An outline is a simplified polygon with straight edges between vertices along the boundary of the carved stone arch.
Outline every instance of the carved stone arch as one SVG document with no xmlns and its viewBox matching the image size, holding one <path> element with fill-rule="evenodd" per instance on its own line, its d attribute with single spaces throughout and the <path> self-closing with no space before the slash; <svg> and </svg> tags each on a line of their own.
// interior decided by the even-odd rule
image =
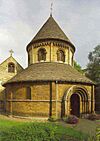
<svg viewBox="0 0 100 141">
<path fill-rule="evenodd" d="M 87 101 L 88 101 L 88 94 L 87 90 L 84 89 L 84 87 L 75 87 L 77 88 L 73 91 L 75 91 L 81 95 L 82 96 L 82 100 Z"/>
<path fill-rule="evenodd" d="M 72 95 L 78 95 L 80 100 L 80 105 L 79 103 L 80 107 L 80 114 L 84 113 L 88 113 L 89 109 L 89 103 L 88 99 L 89 99 L 88 95 L 88 91 L 82 86 L 77 86 L 75 85 L 66 90 L 62 99 L 62 107 L 64 108 L 62 114 L 63 117 L 65 113 L 65 115 L 71 114 L 71 110 L 70 112 L 71 108 L 71 104 L 70 100 Z"/>
<path fill-rule="evenodd" d="M 74 85 L 73 86 L 66 90 L 65 89 L 64 97 L 63 95 L 64 100 L 68 99 L 68 98 L 70 95 L 71 92 L 71 96 L 75 91 L 80 92 L 78 91 L 85 93 L 83 94 L 87 94 L 85 96 L 87 100 L 89 97 L 88 92 L 86 88 L 82 86 L 78 86 Z"/>
</svg>

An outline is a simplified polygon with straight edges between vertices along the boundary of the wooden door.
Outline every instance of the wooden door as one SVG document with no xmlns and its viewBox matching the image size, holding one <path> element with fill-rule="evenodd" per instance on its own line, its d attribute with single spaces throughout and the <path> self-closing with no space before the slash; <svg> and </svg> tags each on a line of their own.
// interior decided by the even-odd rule
<svg viewBox="0 0 100 141">
<path fill-rule="evenodd" d="M 71 114 L 74 115 L 78 116 L 79 118 L 80 112 L 80 100 L 79 95 L 75 94 L 74 93 L 71 97 L 70 101 L 71 107 Z"/>
</svg>

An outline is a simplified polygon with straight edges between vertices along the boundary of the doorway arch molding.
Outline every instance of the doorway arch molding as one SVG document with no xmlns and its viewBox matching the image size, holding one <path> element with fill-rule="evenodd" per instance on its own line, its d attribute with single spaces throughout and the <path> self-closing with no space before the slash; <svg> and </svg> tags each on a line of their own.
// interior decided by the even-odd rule
<svg viewBox="0 0 100 141">
<path fill-rule="evenodd" d="M 83 114 L 84 114 L 88 113 L 90 108 L 88 107 L 90 106 L 89 102 L 91 98 L 89 96 L 88 90 L 83 86 L 78 85 L 80 86 L 74 85 L 69 88 L 70 89 L 65 90 L 65 93 L 64 93 L 62 101 L 63 105 L 62 107 L 64 108 L 63 113 L 63 115 L 67 115 L 71 114 L 71 106 L 70 99 L 73 94 L 77 94 L 80 98 L 80 115 Z"/>
</svg>

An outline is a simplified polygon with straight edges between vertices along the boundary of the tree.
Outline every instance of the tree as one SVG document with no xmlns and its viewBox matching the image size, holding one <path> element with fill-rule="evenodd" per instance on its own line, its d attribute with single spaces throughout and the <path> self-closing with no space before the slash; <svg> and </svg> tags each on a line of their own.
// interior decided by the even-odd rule
<svg viewBox="0 0 100 141">
<path fill-rule="evenodd" d="M 83 73 L 83 71 L 80 65 L 75 61 L 74 62 L 74 68 L 78 71 L 82 73 Z"/>
<path fill-rule="evenodd" d="M 100 45 L 99 45 L 95 47 L 92 53 L 91 51 L 88 56 L 89 62 L 87 66 L 87 70 L 86 75 L 88 77 L 92 80 L 98 84 L 99 82 L 100 84 Z"/>
</svg>

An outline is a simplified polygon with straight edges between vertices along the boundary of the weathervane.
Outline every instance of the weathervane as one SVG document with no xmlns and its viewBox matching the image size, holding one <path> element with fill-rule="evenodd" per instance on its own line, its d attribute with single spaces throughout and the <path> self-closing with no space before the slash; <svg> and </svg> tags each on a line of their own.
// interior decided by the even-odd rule
<svg viewBox="0 0 100 141">
<path fill-rule="evenodd" d="M 14 52 L 13 50 L 12 50 L 13 49 L 9 50 L 10 54 L 11 57 Z"/>
<path fill-rule="evenodd" d="M 51 9 L 50 7 L 51 13 L 50 11 L 50 16 L 52 16 L 53 6 L 53 1 L 51 4 Z"/>
</svg>

